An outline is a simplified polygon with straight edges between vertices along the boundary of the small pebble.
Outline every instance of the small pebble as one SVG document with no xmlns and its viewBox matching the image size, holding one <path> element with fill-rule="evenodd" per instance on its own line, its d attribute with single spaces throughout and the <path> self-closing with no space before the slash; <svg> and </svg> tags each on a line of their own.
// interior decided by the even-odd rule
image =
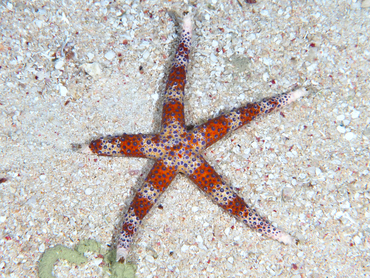
<svg viewBox="0 0 370 278">
<path fill-rule="evenodd" d="M 343 212 L 342 211 L 338 211 L 334 216 L 334 219 L 339 219 L 343 216 Z"/>
<path fill-rule="evenodd" d="M 227 227 L 224 232 L 228 237 L 229 235 L 231 230 L 230 227 Z"/>
<path fill-rule="evenodd" d="M 356 110 L 354 110 L 351 114 L 351 118 L 354 119 L 359 117 L 360 113 L 360 111 Z"/>
<path fill-rule="evenodd" d="M 31 205 L 35 204 L 36 202 L 36 198 L 37 197 L 33 196 L 29 199 L 28 200 L 26 203 L 26 204 Z"/>
<path fill-rule="evenodd" d="M 317 66 L 317 63 L 313 63 L 315 64 L 311 64 L 311 65 L 307 67 L 307 70 L 311 72 L 316 70 Z"/>
<path fill-rule="evenodd" d="M 248 41 L 252 41 L 256 39 L 256 35 L 253 33 L 249 35 L 248 35 L 246 39 Z"/>
<path fill-rule="evenodd" d="M 181 252 L 185 253 L 186 252 L 188 251 L 189 247 L 188 245 L 183 245 L 181 248 Z"/>
<path fill-rule="evenodd" d="M 353 240 L 354 241 L 356 245 L 360 245 L 362 242 L 361 238 L 360 237 L 356 235 Z"/>
<path fill-rule="evenodd" d="M 361 5 L 362 8 L 369 8 L 370 6 L 370 0 L 364 0 Z"/>
<path fill-rule="evenodd" d="M 337 121 L 343 121 L 345 118 L 345 116 L 343 115 L 339 115 L 336 117 Z"/>
<path fill-rule="evenodd" d="M 103 259 L 101 258 L 97 258 L 93 260 L 92 263 L 94 265 L 97 267 L 102 263 Z"/>
<path fill-rule="evenodd" d="M 353 132 L 349 132 L 344 135 L 346 136 L 344 136 L 347 141 L 350 141 L 354 139 L 355 137 L 356 139 L 356 134 L 352 133 Z"/>
<path fill-rule="evenodd" d="M 45 21 L 41 20 L 35 19 L 37 20 L 34 20 L 35 25 L 40 29 L 42 28 L 44 22 Z"/>
<path fill-rule="evenodd" d="M 111 50 L 109 51 L 105 54 L 105 58 L 108 60 L 112 60 L 115 56 L 116 55 L 114 51 Z"/>
<path fill-rule="evenodd" d="M 45 252 L 45 246 L 43 242 L 39 247 L 39 252 L 41 253 Z"/>
<path fill-rule="evenodd" d="M 294 193 L 292 188 L 288 187 L 286 187 L 282 190 L 282 194 L 283 200 L 288 200 L 292 199 L 293 193 Z"/>
<path fill-rule="evenodd" d="M 150 52 L 149 51 L 145 51 L 142 56 L 145 61 L 150 55 Z"/>
<path fill-rule="evenodd" d="M 233 264 L 234 262 L 234 258 L 233 257 L 229 257 L 228 260 L 229 263 Z"/>
<path fill-rule="evenodd" d="M 92 60 L 94 58 L 94 54 L 92 53 L 87 53 L 87 56 L 89 60 Z"/>
<path fill-rule="evenodd" d="M 343 203 L 339 206 L 343 209 L 349 209 L 351 206 L 349 202 L 347 201 Z"/>
<path fill-rule="evenodd" d="M 65 59 L 64 58 L 61 58 L 57 59 L 54 66 L 56 67 L 54 68 L 60 70 L 62 67 L 63 69 L 63 67 L 65 63 Z"/>
<path fill-rule="evenodd" d="M 196 242 L 199 244 L 203 243 L 203 239 L 199 234 L 196 239 Z"/>
<path fill-rule="evenodd" d="M 345 133 L 346 129 L 342 126 L 337 126 L 337 131 L 341 133 Z"/>
<path fill-rule="evenodd" d="M 262 62 L 267 66 L 271 66 L 273 64 L 273 60 L 270 58 L 263 58 Z"/>
<path fill-rule="evenodd" d="M 258 143 L 256 142 L 254 142 L 250 145 L 254 148 L 258 148 Z"/>
<path fill-rule="evenodd" d="M 81 66 L 81 67 L 86 73 L 94 78 L 100 75 L 101 75 L 101 68 L 99 63 L 95 62 L 93 63 L 86 63 Z"/>
<path fill-rule="evenodd" d="M 370 136 L 370 125 L 369 125 L 364 129 L 363 134 L 366 136 Z"/>
<path fill-rule="evenodd" d="M 155 93 L 151 95 L 151 98 L 155 101 L 157 101 L 159 98 L 159 94 L 157 93 Z"/>
<path fill-rule="evenodd" d="M 153 257 L 149 255 L 147 257 L 146 255 L 146 260 L 151 263 L 154 263 L 155 261 Z"/>
<path fill-rule="evenodd" d="M 85 194 L 87 195 L 91 195 L 93 193 L 93 189 L 89 188 L 85 189 Z"/>
<path fill-rule="evenodd" d="M 347 120 L 347 119 L 343 121 L 343 125 L 348 126 L 350 124 L 350 120 Z"/>
<path fill-rule="evenodd" d="M 68 92 L 67 88 L 64 86 L 60 84 L 58 84 L 58 86 L 59 92 L 61 96 L 66 96 Z"/>
<path fill-rule="evenodd" d="M 218 60 L 214 53 L 212 53 L 211 52 L 210 59 L 213 63 L 217 63 L 218 61 Z"/>
</svg>

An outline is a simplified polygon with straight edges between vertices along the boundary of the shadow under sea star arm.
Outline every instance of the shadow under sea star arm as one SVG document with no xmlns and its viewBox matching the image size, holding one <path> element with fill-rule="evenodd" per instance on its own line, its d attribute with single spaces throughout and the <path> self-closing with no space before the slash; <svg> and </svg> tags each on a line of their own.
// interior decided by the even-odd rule
<svg viewBox="0 0 370 278">
<path fill-rule="evenodd" d="M 296 242 L 294 238 L 285 232 L 279 229 L 274 227 L 267 221 L 257 214 L 255 210 L 250 208 L 241 197 L 236 194 L 231 186 L 226 184 L 221 177 L 203 158 L 199 158 L 201 161 L 201 165 L 191 173 L 187 173 L 189 177 L 198 187 L 215 201 L 218 205 L 244 223 L 250 227 L 265 235 L 266 236 L 287 244 L 292 244 Z"/>
<path fill-rule="evenodd" d="M 96 154 L 100 156 L 114 156 L 135 157 L 152 158 L 152 156 L 148 156 L 150 147 L 148 146 L 147 142 L 155 138 L 155 135 L 133 134 L 135 135 L 124 134 L 119 136 L 112 136 L 102 137 L 99 139 L 95 140 L 88 144 L 81 146 L 80 152 L 90 154 Z"/>
<path fill-rule="evenodd" d="M 139 189 L 129 207 L 127 212 L 124 217 L 121 234 L 120 234 L 117 245 L 117 261 L 123 262 L 126 258 L 135 233 L 142 220 L 156 202 L 160 196 L 170 184 L 177 174 L 174 167 L 168 166 L 165 165 L 162 160 L 157 160 L 145 180 L 143 186 Z"/>
<path fill-rule="evenodd" d="M 166 89 L 164 95 L 162 122 L 162 127 L 161 131 L 162 135 L 172 134 L 177 131 L 181 133 L 185 131 L 184 106 L 184 90 L 186 82 L 186 69 L 189 61 L 189 57 L 191 42 L 192 28 L 191 17 L 188 13 L 183 20 L 183 28 L 180 41 L 172 65 L 167 82 Z"/>
<path fill-rule="evenodd" d="M 210 120 L 203 124 L 193 129 L 192 133 L 195 137 L 199 138 L 198 143 L 199 147 L 203 150 L 215 143 L 229 133 L 241 127 L 250 122 L 260 115 L 270 113 L 291 103 L 301 97 L 307 94 L 305 88 L 301 88 L 292 92 L 283 94 L 262 100 L 261 102 L 250 103 L 243 107 L 236 109 L 234 109 L 230 112 Z"/>
</svg>

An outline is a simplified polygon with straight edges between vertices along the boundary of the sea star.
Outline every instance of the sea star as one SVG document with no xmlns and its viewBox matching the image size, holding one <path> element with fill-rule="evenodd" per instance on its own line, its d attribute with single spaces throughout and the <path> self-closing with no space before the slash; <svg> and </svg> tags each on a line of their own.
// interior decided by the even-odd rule
<svg viewBox="0 0 370 278">
<path fill-rule="evenodd" d="M 226 211 L 245 223 L 263 234 L 286 244 L 295 242 L 294 238 L 285 232 L 275 227 L 258 215 L 256 211 L 248 206 L 243 199 L 234 192 L 232 186 L 226 184 L 218 173 L 207 163 L 202 154 L 207 148 L 230 133 L 255 119 L 258 115 L 269 113 L 290 103 L 307 93 L 304 88 L 257 102 L 249 104 L 243 107 L 209 120 L 205 123 L 188 131 L 185 125 L 184 112 L 184 90 L 186 82 L 186 70 L 189 58 L 192 30 L 190 13 L 184 17 L 181 38 L 169 75 L 164 96 L 162 120 L 160 133 L 151 135 L 136 134 L 132 135 L 110 136 L 93 141 L 89 144 L 84 146 L 82 152 L 87 153 L 92 153 L 103 156 L 116 156 L 139 157 L 154 159 L 155 163 L 145 180 L 143 185 L 137 192 L 125 215 L 117 247 L 117 260 L 122 261 L 126 259 L 135 233 L 142 220 L 178 173 L 185 174 L 204 192 Z"/>
</svg>

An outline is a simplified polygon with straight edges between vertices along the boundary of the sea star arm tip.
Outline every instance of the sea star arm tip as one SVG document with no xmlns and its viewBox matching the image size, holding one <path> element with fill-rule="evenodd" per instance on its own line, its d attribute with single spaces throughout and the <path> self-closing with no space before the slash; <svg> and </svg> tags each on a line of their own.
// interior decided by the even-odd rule
<svg viewBox="0 0 370 278">
<path fill-rule="evenodd" d="M 186 81 L 186 70 L 189 60 L 189 56 L 191 44 L 192 26 L 191 15 L 187 14 L 183 20 L 183 28 L 180 40 L 171 69 L 169 74 L 165 92 L 164 93 L 164 97 L 162 117 L 162 124 L 161 133 L 168 135 L 176 132 L 180 134 L 185 132 L 184 103 L 184 93 Z"/>
<path fill-rule="evenodd" d="M 88 154 L 95 154 L 101 156 L 117 156 L 134 157 L 153 158 L 157 158 L 156 153 L 150 152 L 152 146 L 156 136 L 152 135 L 136 134 L 123 134 L 119 136 L 113 136 L 101 137 L 100 139 L 94 140 L 87 145 L 83 145 L 80 152 Z"/>
<path fill-rule="evenodd" d="M 294 91 L 289 94 L 290 98 L 289 97 L 288 103 L 294 102 L 295 101 L 300 98 L 304 96 L 307 96 L 308 95 L 308 91 L 304 88 L 302 88 L 304 87 L 300 88 Z"/>
<path fill-rule="evenodd" d="M 281 242 L 287 245 L 293 245 L 298 243 L 298 240 L 287 233 L 283 231 L 282 231 L 275 236 L 273 238 L 280 242 Z"/>
<path fill-rule="evenodd" d="M 192 16 L 190 12 L 184 17 L 183 22 L 183 31 L 192 33 Z"/>
<path fill-rule="evenodd" d="M 157 160 L 145 180 L 141 188 L 139 189 L 131 203 L 127 213 L 125 214 L 122 226 L 122 230 L 118 241 L 116 257 L 118 262 L 124 260 L 127 256 L 135 233 L 142 220 L 156 202 L 160 196 L 170 184 L 177 174 L 174 167 L 168 166 L 161 160 Z"/>
<path fill-rule="evenodd" d="M 262 218 L 255 210 L 250 208 L 241 197 L 238 196 L 234 191 L 231 186 L 224 182 L 219 174 L 202 158 L 198 157 L 200 166 L 191 172 L 190 171 L 186 172 L 190 179 L 204 192 L 209 196 L 222 208 L 229 213 L 237 218 L 250 227 L 260 232 L 266 236 L 288 245 L 293 244 L 296 240 L 291 236 L 285 232 L 273 226 L 267 221 Z"/>
<path fill-rule="evenodd" d="M 78 151 L 78 152 L 86 154 L 93 154 L 93 153 L 90 148 L 89 145 L 90 144 L 84 144 L 82 145 L 81 146 L 81 147 Z"/>
<path fill-rule="evenodd" d="M 116 253 L 116 261 L 119 262 L 123 263 L 126 259 L 128 255 L 129 251 L 129 249 L 122 247 L 118 247 Z"/>
<path fill-rule="evenodd" d="M 250 103 L 243 107 L 236 109 L 234 109 L 230 112 L 209 120 L 205 123 L 193 129 L 193 133 L 203 133 L 205 141 L 201 148 L 205 149 L 221 139 L 229 133 L 243 126 L 256 119 L 258 116 L 270 113 L 287 105 L 308 94 L 305 88 L 300 88 L 292 92 L 279 95 L 264 99 L 260 102 Z"/>
</svg>

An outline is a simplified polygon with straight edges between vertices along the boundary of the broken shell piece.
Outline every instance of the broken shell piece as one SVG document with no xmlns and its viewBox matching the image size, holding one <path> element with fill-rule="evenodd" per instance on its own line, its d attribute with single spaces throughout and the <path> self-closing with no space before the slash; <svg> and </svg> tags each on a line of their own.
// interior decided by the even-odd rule
<svg viewBox="0 0 370 278">
<path fill-rule="evenodd" d="M 63 69 L 63 67 L 65 63 L 65 58 L 63 57 L 58 59 L 55 61 L 55 69 L 60 70 L 62 67 Z"/>
<path fill-rule="evenodd" d="M 101 68 L 99 63 L 95 62 L 93 63 L 86 63 L 81 66 L 81 67 L 86 73 L 94 78 L 100 75 L 101 73 Z"/>
</svg>

